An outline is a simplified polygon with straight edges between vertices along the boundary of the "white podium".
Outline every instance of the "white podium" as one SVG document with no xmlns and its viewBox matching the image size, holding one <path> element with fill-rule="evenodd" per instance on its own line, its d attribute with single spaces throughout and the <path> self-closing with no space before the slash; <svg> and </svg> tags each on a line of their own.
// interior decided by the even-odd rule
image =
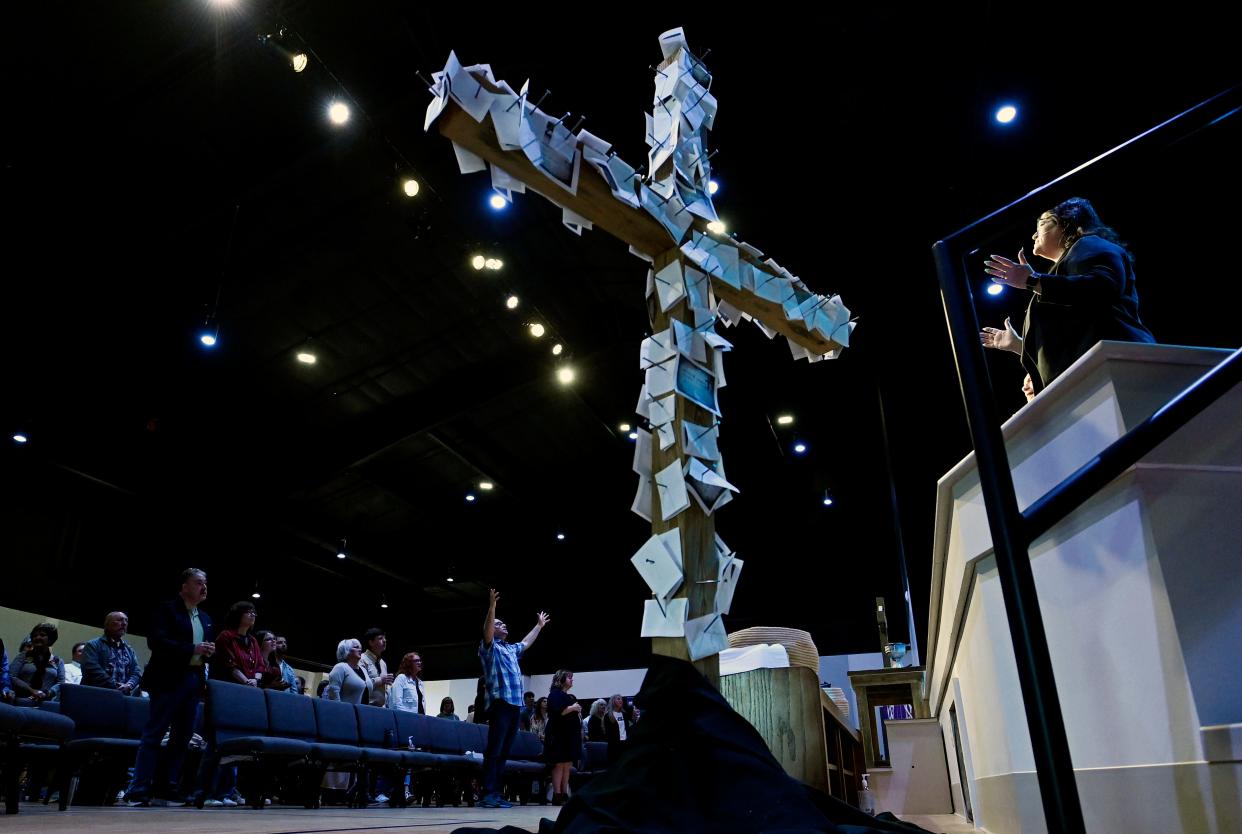
<svg viewBox="0 0 1242 834">
<path fill-rule="evenodd" d="M 1148 832 L 1202 834 L 1242 832 L 1242 608 L 1242 385 L 1220 400 L 1033 544 L 1030 556 L 1088 831 L 1109 834 Z M 926 698 L 944 733 L 955 810 L 993 834 L 1045 832 L 1045 825 L 1010 637 L 973 454 L 939 480 L 927 658 Z M 1105 342 L 1097 345 L 1002 427 L 1019 503 L 1023 509 L 1228 355 L 1221 350 Z"/>
</svg>

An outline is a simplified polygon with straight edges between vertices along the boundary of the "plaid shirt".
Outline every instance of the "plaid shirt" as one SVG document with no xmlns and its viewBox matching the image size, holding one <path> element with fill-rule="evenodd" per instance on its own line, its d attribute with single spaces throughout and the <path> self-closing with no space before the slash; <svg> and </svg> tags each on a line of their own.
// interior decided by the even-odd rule
<svg viewBox="0 0 1242 834">
<path fill-rule="evenodd" d="M 520 707 L 523 703 L 522 677 L 518 660 L 525 649 L 525 643 L 509 643 L 494 639 L 490 646 L 481 641 L 478 652 L 482 665 L 486 688 L 485 707 L 490 708 L 492 700 L 500 700 Z"/>
<path fill-rule="evenodd" d="M 83 654 L 83 685 L 115 689 L 128 684 L 132 691 L 137 690 L 141 675 L 139 663 L 132 647 L 124 640 L 111 641 L 105 635 L 85 643 Z"/>
</svg>

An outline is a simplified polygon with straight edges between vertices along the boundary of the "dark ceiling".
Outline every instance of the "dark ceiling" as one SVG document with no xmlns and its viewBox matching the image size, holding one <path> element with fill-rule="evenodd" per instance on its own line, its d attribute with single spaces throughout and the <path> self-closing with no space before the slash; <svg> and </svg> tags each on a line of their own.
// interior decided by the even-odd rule
<svg viewBox="0 0 1242 834">
<path fill-rule="evenodd" d="M 639 165 L 659 32 L 680 24 L 715 74 L 717 207 L 732 228 L 822 292 L 839 292 L 861 321 L 843 358 L 809 366 L 747 324 L 732 331 L 721 445 L 740 498 L 718 514 L 718 531 L 747 562 L 728 626 L 781 625 L 810 629 L 822 654 L 876 651 L 873 598 L 900 599 L 898 547 L 880 414 L 882 396 L 918 627 L 925 628 L 935 479 L 970 450 L 929 253 L 932 241 L 1237 80 L 1223 21 L 1194 15 L 1119 28 L 1104 12 L 1052 20 L 1048 6 L 1003 13 L 990 3 L 853 13 L 676 12 L 574 7 L 574 23 L 546 23 L 547 11 L 419 4 L 177 1 L 37 5 L 11 30 L 4 152 L 3 452 L 5 562 L 0 604 L 91 623 L 123 607 L 141 634 L 148 610 L 189 564 L 209 570 L 215 612 L 260 588 L 260 624 L 287 633 L 295 656 L 331 663 L 336 641 L 381 623 L 394 651 L 422 650 L 429 677 L 470 676 L 489 584 L 503 590 L 502 612 L 522 634 L 543 607 L 554 619 L 526 670 L 641 667 L 649 649 L 637 635 L 645 587 L 627 560 L 650 533 L 632 512 L 631 442 L 618 429 L 637 401 L 645 265 L 601 231 L 570 235 L 554 206 L 531 194 L 501 214 L 486 208 L 487 176 L 459 176 L 449 141 L 422 131 L 427 77 L 455 50 L 464 63 L 487 62 L 515 87 L 528 78 L 547 111 L 569 111 Z M 1221 191 L 1237 193 L 1237 124 L 1225 124 L 1159 155 L 1150 168 L 1108 170 L 1080 186 L 1136 246 L 1146 319 L 1162 341 L 1237 346 L 1242 329 L 1228 308 L 1201 301 L 1194 240 L 1233 241 L 1238 210 L 1207 211 Z M 314 50 L 306 73 L 289 72 L 257 40 L 280 26 Z M 1017 364 L 995 357 L 992 370 L 1004 414 L 1021 404 Z M 1015 294 L 979 301 L 985 323 L 1020 314 L 1024 301 Z M 567 388 L 555 382 L 550 342 L 563 341 L 579 379 Z M 341 129 L 323 118 L 328 99 L 350 96 L 355 116 Z M 197 327 L 216 309 L 220 343 L 210 352 L 196 342 Z M 1026 240 L 1035 217 L 1021 217 L 997 246 L 1010 253 Z M 1022 108 L 1019 123 L 1001 129 L 990 112 L 1006 99 Z M 467 262 L 476 251 L 504 258 L 501 272 L 476 272 Z M 399 191 L 403 176 L 423 184 L 414 200 Z M 537 319 L 551 332 L 537 341 L 522 326 Z M 791 430 L 769 422 L 782 411 L 797 415 Z M 317 354 L 314 367 L 295 362 L 299 349 Z M 6 441 L 18 429 L 32 438 L 21 448 Z M 805 458 L 790 453 L 795 438 L 810 444 Z M 497 488 L 465 501 L 484 478 Z"/>
</svg>

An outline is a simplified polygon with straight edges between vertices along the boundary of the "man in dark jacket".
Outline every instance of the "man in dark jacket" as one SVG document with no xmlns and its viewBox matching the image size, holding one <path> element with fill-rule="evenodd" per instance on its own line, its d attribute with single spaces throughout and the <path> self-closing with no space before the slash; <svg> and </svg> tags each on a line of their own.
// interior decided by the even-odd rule
<svg viewBox="0 0 1242 834">
<path fill-rule="evenodd" d="M 160 805 L 181 804 L 185 799 L 175 794 L 182 766 L 193 731 L 196 712 L 204 690 L 205 664 L 214 651 L 215 630 L 209 617 L 198 608 L 207 596 L 206 573 L 191 567 L 181 573 L 181 587 L 178 597 L 161 604 L 154 612 L 149 627 L 148 644 L 152 654 L 142 677 L 143 686 L 150 694 L 150 718 L 142 736 L 133 779 L 126 800 L 131 805 Z M 165 732 L 171 732 L 164 761 L 160 762 L 161 745 Z"/>
</svg>

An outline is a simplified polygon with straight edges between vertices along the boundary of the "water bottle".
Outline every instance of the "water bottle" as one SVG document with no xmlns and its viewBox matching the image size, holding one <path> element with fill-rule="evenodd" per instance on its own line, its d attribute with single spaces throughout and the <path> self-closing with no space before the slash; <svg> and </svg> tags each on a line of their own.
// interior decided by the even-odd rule
<svg viewBox="0 0 1242 834">
<path fill-rule="evenodd" d="M 870 815 L 876 814 L 876 805 L 875 796 L 869 787 L 869 774 L 864 773 L 862 776 L 862 787 L 859 793 L 859 807 L 861 811 Z"/>
</svg>

